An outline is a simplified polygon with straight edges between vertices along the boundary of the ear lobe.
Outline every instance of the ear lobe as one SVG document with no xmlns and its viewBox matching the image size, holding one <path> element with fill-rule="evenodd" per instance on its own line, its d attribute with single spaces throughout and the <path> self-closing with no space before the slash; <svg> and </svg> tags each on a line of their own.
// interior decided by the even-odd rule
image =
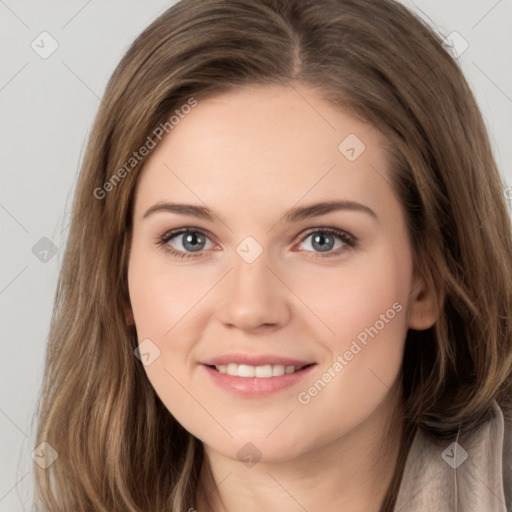
<svg viewBox="0 0 512 512">
<path fill-rule="evenodd" d="M 408 328 L 415 330 L 424 330 L 433 326 L 437 320 L 439 314 L 435 291 L 429 287 L 424 277 L 416 276 L 415 281 L 410 294 L 408 312 Z"/>
</svg>

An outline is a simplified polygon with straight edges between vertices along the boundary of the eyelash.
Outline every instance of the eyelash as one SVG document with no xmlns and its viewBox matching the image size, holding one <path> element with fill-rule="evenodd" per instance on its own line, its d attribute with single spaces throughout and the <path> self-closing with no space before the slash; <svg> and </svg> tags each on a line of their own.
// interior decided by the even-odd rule
<svg viewBox="0 0 512 512">
<path fill-rule="evenodd" d="M 324 254 L 316 252 L 319 258 L 325 258 L 339 256 L 343 253 L 356 247 L 357 239 L 348 233 L 336 228 L 324 227 L 322 228 L 316 228 L 309 231 L 300 239 L 299 243 L 303 243 L 310 235 L 318 233 L 334 235 L 340 239 L 345 245 L 335 251 Z M 190 227 L 188 228 L 182 228 L 166 232 L 157 241 L 157 245 L 162 248 L 165 252 L 181 259 L 193 259 L 202 256 L 202 250 L 195 253 L 174 250 L 168 243 L 172 239 L 181 234 L 188 233 L 198 233 L 209 239 L 211 238 L 202 230 Z M 313 251 L 305 251 L 308 252 L 315 252 Z"/>
</svg>

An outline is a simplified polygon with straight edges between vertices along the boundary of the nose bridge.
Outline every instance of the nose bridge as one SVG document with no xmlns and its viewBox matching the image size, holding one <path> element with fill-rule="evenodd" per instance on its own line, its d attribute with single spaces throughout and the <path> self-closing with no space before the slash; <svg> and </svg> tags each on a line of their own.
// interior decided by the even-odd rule
<svg viewBox="0 0 512 512">
<path fill-rule="evenodd" d="M 246 240 L 239 245 L 233 255 L 233 269 L 227 277 L 219 307 L 219 319 L 223 322 L 244 329 L 254 330 L 263 325 L 277 325 L 287 321 L 289 310 L 286 293 L 286 289 L 269 268 L 270 264 L 267 251 L 250 240 Z"/>
</svg>

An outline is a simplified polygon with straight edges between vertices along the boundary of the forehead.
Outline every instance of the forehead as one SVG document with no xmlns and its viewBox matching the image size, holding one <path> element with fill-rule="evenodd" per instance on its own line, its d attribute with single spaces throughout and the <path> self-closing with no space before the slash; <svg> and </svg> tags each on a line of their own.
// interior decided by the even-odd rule
<svg viewBox="0 0 512 512">
<path fill-rule="evenodd" d="M 221 208 L 235 203 L 239 210 L 242 202 L 247 210 L 261 210 L 262 206 L 281 209 L 301 201 L 309 202 L 328 199 L 366 200 L 379 202 L 385 195 L 384 187 L 389 187 L 388 166 L 383 137 L 372 126 L 365 124 L 329 103 L 325 102 L 311 89 L 295 84 L 291 86 L 260 86 L 248 87 L 201 101 L 187 113 L 154 150 L 145 164 L 139 180 L 136 198 L 136 210 L 149 207 L 156 202 L 165 200 L 199 202 Z"/>
</svg>

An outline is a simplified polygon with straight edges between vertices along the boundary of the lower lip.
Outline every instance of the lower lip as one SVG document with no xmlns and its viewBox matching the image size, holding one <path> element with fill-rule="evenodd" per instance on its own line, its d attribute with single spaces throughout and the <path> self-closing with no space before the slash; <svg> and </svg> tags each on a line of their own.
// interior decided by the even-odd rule
<svg viewBox="0 0 512 512">
<path fill-rule="evenodd" d="M 316 364 L 314 364 L 297 372 L 267 378 L 245 377 L 234 376 L 222 373 L 206 365 L 202 365 L 210 376 L 215 384 L 224 389 L 239 396 L 248 397 L 264 397 L 296 384 L 312 371 Z"/>
</svg>

